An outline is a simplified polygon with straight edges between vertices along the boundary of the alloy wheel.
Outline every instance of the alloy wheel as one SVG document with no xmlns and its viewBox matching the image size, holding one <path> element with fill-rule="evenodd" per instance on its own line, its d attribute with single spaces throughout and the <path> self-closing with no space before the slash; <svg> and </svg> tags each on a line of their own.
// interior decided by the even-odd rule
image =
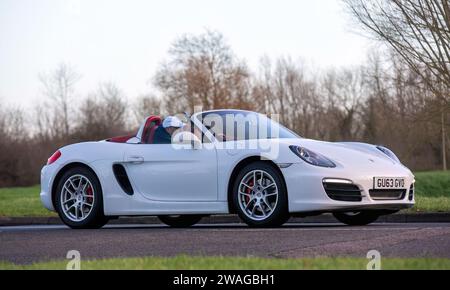
<svg viewBox="0 0 450 290">
<path fill-rule="evenodd" d="M 94 207 L 95 197 L 94 188 L 88 178 L 82 175 L 77 174 L 69 177 L 64 184 L 61 191 L 61 197 L 60 201 L 61 203 L 61 207 L 65 216 L 72 221 L 77 222 L 85 220 L 89 215 Z"/>
<path fill-rule="evenodd" d="M 267 172 L 263 170 L 254 170 L 247 173 L 241 180 L 238 188 L 239 192 L 239 198 L 238 196 L 239 205 L 243 213 L 252 220 L 259 221 L 265 220 L 272 215 L 277 206 L 279 196 L 278 187 L 273 177 Z"/>
</svg>

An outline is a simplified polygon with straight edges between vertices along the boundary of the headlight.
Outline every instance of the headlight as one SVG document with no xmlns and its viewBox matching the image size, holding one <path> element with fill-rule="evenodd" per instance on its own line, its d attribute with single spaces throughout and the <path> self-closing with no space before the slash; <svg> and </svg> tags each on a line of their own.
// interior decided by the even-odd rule
<svg viewBox="0 0 450 290">
<path fill-rule="evenodd" d="M 298 146 L 290 146 L 291 151 L 301 158 L 303 160 L 308 163 L 316 166 L 332 168 L 336 167 L 336 165 L 330 160 L 326 157 L 318 153 L 313 152 L 305 148 Z"/>
<path fill-rule="evenodd" d="M 401 163 L 397 156 L 389 149 L 385 147 L 381 146 L 376 146 L 376 148 L 386 155 L 391 159 L 399 163 Z"/>
</svg>

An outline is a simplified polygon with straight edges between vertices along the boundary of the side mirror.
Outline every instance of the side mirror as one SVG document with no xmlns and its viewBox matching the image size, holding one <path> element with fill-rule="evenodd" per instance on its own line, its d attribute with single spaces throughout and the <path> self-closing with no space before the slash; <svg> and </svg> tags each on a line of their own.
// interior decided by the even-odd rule
<svg viewBox="0 0 450 290">
<path fill-rule="evenodd" d="M 194 134 L 190 132 L 184 131 L 183 131 L 174 135 L 172 139 L 172 145 L 174 145 L 176 149 L 193 149 L 197 150 L 201 148 L 202 144 L 199 138 Z"/>
</svg>

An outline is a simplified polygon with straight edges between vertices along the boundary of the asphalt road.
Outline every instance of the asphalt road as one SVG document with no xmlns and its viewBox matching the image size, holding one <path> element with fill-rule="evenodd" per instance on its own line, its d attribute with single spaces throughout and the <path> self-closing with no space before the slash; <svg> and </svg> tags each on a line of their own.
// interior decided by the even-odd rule
<svg viewBox="0 0 450 290">
<path fill-rule="evenodd" d="M 252 256 L 287 258 L 325 256 L 352 256 L 365 258 L 368 250 L 378 250 L 383 257 L 435 257 L 450 258 L 450 223 L 424 224 L 380 224 L 361 227 L 348 227 L 337 224 L 292 224 L 276 229 L 251 229 L 238 224 L 208 225 L 199 225 L 189 229 L 173 229 L 160 225 L 112 225 L 100 230 L 71 230 L 63 226 L 42 226 L 0 227 L 0 260 L 23 264 L 46 260 L 65 259 L 68 250 L 78 250 L 83 258 L 129 257 L 150 256 L 171 256 L 180 254 L 203 255 Z"/>
</svg>

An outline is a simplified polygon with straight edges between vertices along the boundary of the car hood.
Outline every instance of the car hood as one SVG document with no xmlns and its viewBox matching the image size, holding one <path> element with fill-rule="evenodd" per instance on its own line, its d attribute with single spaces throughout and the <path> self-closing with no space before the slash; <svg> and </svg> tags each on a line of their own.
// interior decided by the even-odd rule
<svg viewBox="0 0 450 290">
<path fill-rule="evenodd" d="M 405 168 L 404 166 L 391 159 L 377 149 L 374 145 L 359 143 L 331 142 L 327 142 L 308 139 L 279 139 L 279 142 L 287 146 L 294 145 L 298 145 L 323 155 L 330 159 L 339 166 L 350 168 L 357 170 L 361 169 L 365 169 L 369 167 L 372 169 L 383 169 L 395 167 L 401 167 Z"/>
</svg>

